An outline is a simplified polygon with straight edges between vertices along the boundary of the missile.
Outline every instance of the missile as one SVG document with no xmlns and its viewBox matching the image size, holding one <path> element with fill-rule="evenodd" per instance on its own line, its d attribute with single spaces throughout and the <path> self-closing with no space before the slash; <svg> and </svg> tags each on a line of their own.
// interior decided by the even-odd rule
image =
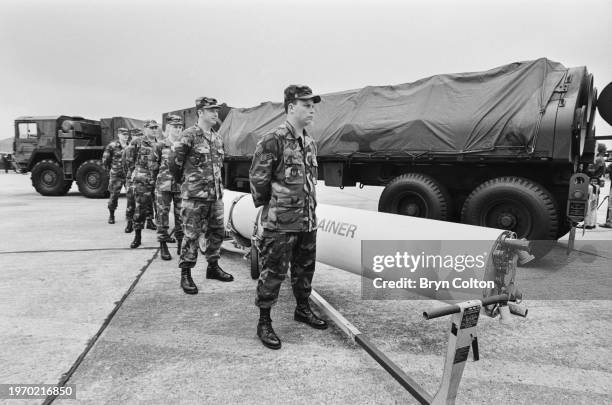
<svg viewBox="0 0 612 405">
<path fill-rule="evenodd" d="M 464 256 L 482 254 L 484 266 L 471 273 L 479 283 L 467 289 L 457 288 L 444 289 L 426 288 L 416 288 L 411 291 L 423 297 L 447 301 L 485 298 L 493 295 L 506 294 L 513 300 L 520 300 L 521 296 L 514 283 L 519 253 L 530 250 L 528 241 L 518 240 L 511 231 L 427 219 L 323 204 L 318 204 L 317 209 L 317 261 L 364 277 L 364 286 L 372 283 L 366 280 L 390 281 L 384 275 L 387 271 L 379 273 L 364 259 L 368 258 L 365 250 L 379 247 L 386 252 L 401 249 L 403 253 L 412 252 L 423 259 L 427 256 L 446 257 L 452 254 Z M 225 222 L 229 234 L 243 247 L 249 247 L 260 239 L 263 231 L 260 219 L 260 209 L 254 206 L 251 196 L 247 194 L 224 190 Z M 433 281 L 440 283 L 450 276 L 449 270 L 434 266 L 428 274 L 435 274 Z M 387 264 L 401 262 L 406 256 L 396 255 L 392 259 L 386 258 Z M 395 268 L 396 272 L 402 271 L 409 275 L 409 270 Z M 474 291 L 478 292 L 478 297 L 474 297 Z"/>
</svg>

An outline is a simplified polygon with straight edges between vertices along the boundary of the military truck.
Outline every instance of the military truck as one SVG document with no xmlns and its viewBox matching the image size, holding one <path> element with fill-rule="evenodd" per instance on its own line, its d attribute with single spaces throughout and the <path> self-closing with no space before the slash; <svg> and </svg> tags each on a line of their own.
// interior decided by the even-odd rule
<svg viewBox="0 0 612 405">
<path fill-rule="evenodd" d="M 47 196 L 64 196 L 71 188 L 73 181 L 76 181 L 80 192 L 85 196 L 91 198 L 103 198 L 108 196 L 108 174 L 102 164 L 101 159 L 105 146 L 112 141 L 118 128 L 123 127 L 130 129 L 141 128 L 144 122 L 140 120 L 123 117 L 106 118 L 99 120 L 86 119 L 82 117 L 61 115 L 62 116 L 25 116 L 15 119 L 15 137 L 13 145 L 13 158 L 21 173 L 31 172 L 32 186 L 41 194 Z"/>
<path fill-rule="evenodd" d="M 585 67 L 566 68 L 559 63 L 543 58 L 533 61 L 512 63 L 484 72 L 437 75 L 411 83 L 389 86 L 375 86 L 323 95 L 321 104 L 317 104 L 315 120 L 308 132 L 315 138 L 318 148 L 318 178 L 328 186 L 343 187 L 371 185 L 384 187 L 378 205 L 380 211 L 511 230 L 529 240 L 554 240 L 568 232 L 570 224 L 566 219 L 570 181 L 574 173 L 587 172 L 594 159 L 596 141 L 594 123 L 597 95 L 592 76 Z M 226 159 L 224 168 L 225 184 L 229 189 L 248 192 L 248 171 L 256 143 L 266 132 L 283 122 L 285 117 L 282 103 L 267 102 L 253 108 L 233 108 L 226 116 L 220 128 L 225 144 Z"/>
</svg>

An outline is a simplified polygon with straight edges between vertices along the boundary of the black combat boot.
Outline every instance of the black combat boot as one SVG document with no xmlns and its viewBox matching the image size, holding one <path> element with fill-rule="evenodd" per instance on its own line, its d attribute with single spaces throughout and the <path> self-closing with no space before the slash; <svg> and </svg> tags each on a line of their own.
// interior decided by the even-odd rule
<svg viewBox="0 0 612 405">
<path fill-rule="evenodd" d="M 181 256 L 182 244 L 182 240 L 181 238 L 177 238 L 177 255 Z"/>
<path fill-rule="evenodd" d="M 272 327 L 272 321 L 270 315 L 270 308 L 260 308 L 260 316 L 259 321 L 257 327 L 257 335 L 265 346 L 272 349 L 276 350 L 281 348 L 281 341 L 275 333 Z"/>
<path fill-rule="evenodd" d="M 135 236 L 133 241 L 130 246 L 132 248 L 136 248 L 140 246 L 141 244 L 141 229 L 136 229 L 135 232 Z"/>
<path fill-rule="evenodd" d="M 198 292 L 197 286 L 196 286 L 191 277 L 191 269 L 189 268 L 181 268 L 181 286 L 184 292 L 188 294 L 197 294 Z"/>
<path fill-rule="evenodd" d="M 164 260 L 171 260 L 172 258 L 168 249 L 166 242 L 162 241 L 161 243 L 160 241 L 160 251 L 161 259 Z"/>
<path fill-rule="evenodd" d="M 146 229 L 153 230 L 157 230 L 157 228 L 155 224 L 154 224 L 152 219 L 151 218 L 147 218 L 146 223 Z"/>
<path fill-rule="evenodd" d="M 327 322 L 317 317 L 311 310 L 308 301 L 302 301 L 297 304 L 294 314 L 294 320 L 296 321 L 305 323 L 310 326 L 316 329 L 326 329 L 328 326 Z"/>
<path fill-rule="evenodd" d="M 125 230 L 125 233 L 129 233 L 133 232 L 133 220 L 129 219 L 128 218 Z"/>
<path fill-rule="evenodd" d="M 110 210 L 109 208 L 109 214 L 108 223 L 111 224 L 115 224 L 114 210 Z"/>
<path fill-rule="evenodd" d="M 230 282 L 234 280 L 232 275 L 222 270 L 219 265 L 217 261 L 210 261 L 208 265 L 206 273 L 206 279 L 216 279 L 220 281 L 226 282 Z"/>
</svg>

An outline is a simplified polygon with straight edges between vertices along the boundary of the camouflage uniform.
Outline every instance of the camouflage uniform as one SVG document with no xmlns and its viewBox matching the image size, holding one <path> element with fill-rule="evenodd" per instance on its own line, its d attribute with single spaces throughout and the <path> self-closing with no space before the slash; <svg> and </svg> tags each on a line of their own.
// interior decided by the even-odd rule
<svg viewBox="0 0 612 405">
<path fill-rule="evenodd" d="M 103 164 L 109 171 L 109 183 L 108 190 L 110 193 L 110 197 L 108 201 L 108 209 L 114 212 L 116 209 L 118 204 L 118 200 L 122 187 L 126 185 L 126 175 L 122 163 L 122 157 L 124 149 L 120 142 L 117 140 L 108 144 L 104 151 L 102 159 Z"/>
<path fill-rule="evenodd" d="M 122 164 L 124 171 L 126 174 L 126 185 L 125 183 L 126 191 L 126 201 L 127 199 L 126 208 L 126 220 L 130 221 L 134 220 L 133 219 L 135 208 L 135 204 L 133 183 L 131 179 L 132 177 L 132 172 L 128 165 L 126 151 L 127 153 L 127 148 L 122 151 Z"/>
<path fill-rule="evenodd" d="M 304 131 L 304 137 L 297 136 L 293 127 L 286 122 L 264 136 L 257 144 L 250 170 L 250 183 L 251 193 L 256 207 L 263 206 L 262 219 L 264 230 L 261 246 L 263 261 L 263 269 L 258 280 L 256 305 L 262 308 L 269 308 L 276 303 L 281 285 L 290 264 L 293 292 L 298 302 L 307 301 L 311 291 L 311 284 L 315 268 L 316 246 L 316 192 L 317 172 L 316 145 L 313 139 Z"/>
<path fill-rule="evenodd" d="M 152 153 L 156 138 L 152 137 L 143 136 L 132 140 L 126 151 L 126 161 L 130 171 L 135 202 L 134 219 L 134 229 L 138 230 L 142 230 L 146 219 L 152 217 L 153 192 L 155 185 L 154 172 L 159 169 L 155 165 L 150 156 Z"/>
<path fill-rule="evenodd" d="M 223 142 L 220 136 L 213 130 L 207 135 L 199 126 L 195 125 L 182 132 L 179 140 L 175 144 L 175 162 L 178 169 L 182 168 L 183 178 L 181 189 L 182 204 L 181 215 L 183 221 L 184 239 L 184 244 L 179 263 L 179 268 L 193 268 L 197 262 L 199 236 L 204 232 L 206 240 L 205 258 L 210 262 L 218 261 L 220 254 L 220 248 L 224 235 L 223 213 L 224 209 L 222 198 L 223 194 L 223 188 L 221 176 L 224 155 Z"/>
<path fill-rule="evenodd" d="M 151 157 L 152 157 L 155 166 L 159 167 L 159 171 L 155 175 L 156 181 L 155 190 L 155 194 L 157 210 L 157 225 L 158 241 L 162 242 L 170 239 L 168 231 L 169 227 L 169 218 L 170 206 L 173 201 L 174 205 L 175 237 L 181 241 L 183 238 L 183 233 L 181 215 L 181 203 L 180 184 L 174 180 L 174 176 L 170 173 L 168 161 L 173 144 L 167 139 L 155 144 Z"/>
</svg>

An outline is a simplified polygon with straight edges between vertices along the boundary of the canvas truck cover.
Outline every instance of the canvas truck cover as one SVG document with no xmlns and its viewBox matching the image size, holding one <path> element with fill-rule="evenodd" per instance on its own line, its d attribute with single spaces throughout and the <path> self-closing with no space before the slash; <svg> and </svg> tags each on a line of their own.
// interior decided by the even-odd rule
<svg viewBox="0 0 612 405">
<path fill-rule="evenodd" d="M 117 130 L 120 128 L 132 129 L 137 128 L 143 128 L 144 122 L 145 121 L 136 119 L 124 117 L 114 117 L 110 118 L 103 118 L 100 120 L 102 136 L 102 144 L 106 145 L 116 138 Z"/>
<path fill-rule="evenodd" d="M 411 83 L 385 86 L 371 86 L 360 89 L 322 95 L 322 102 L 316 105 L 315 120 L 308 130 L 317 142 L 319 156 L 350 156 L 359 153 L 384 152 L 390 156 L 427 152 L 443 154 L 455 154 L 485 152 L 505 147 L 528 147 L 533 144 L 538 133 L 540 121 L 557 85 L 562 81 L 567 70 L 562 64 L 543 58 L 537 60 L 509 64 L 484 72 L 437 75 Z M 284 121 L 285 117 L 282 103 L 265 102 L 257 107 L 234 109 L 230 112 L 220 128 L 225 144 L 227 156 L 252 156 L 257 142 L 264 134 Z"/>
</svg>

